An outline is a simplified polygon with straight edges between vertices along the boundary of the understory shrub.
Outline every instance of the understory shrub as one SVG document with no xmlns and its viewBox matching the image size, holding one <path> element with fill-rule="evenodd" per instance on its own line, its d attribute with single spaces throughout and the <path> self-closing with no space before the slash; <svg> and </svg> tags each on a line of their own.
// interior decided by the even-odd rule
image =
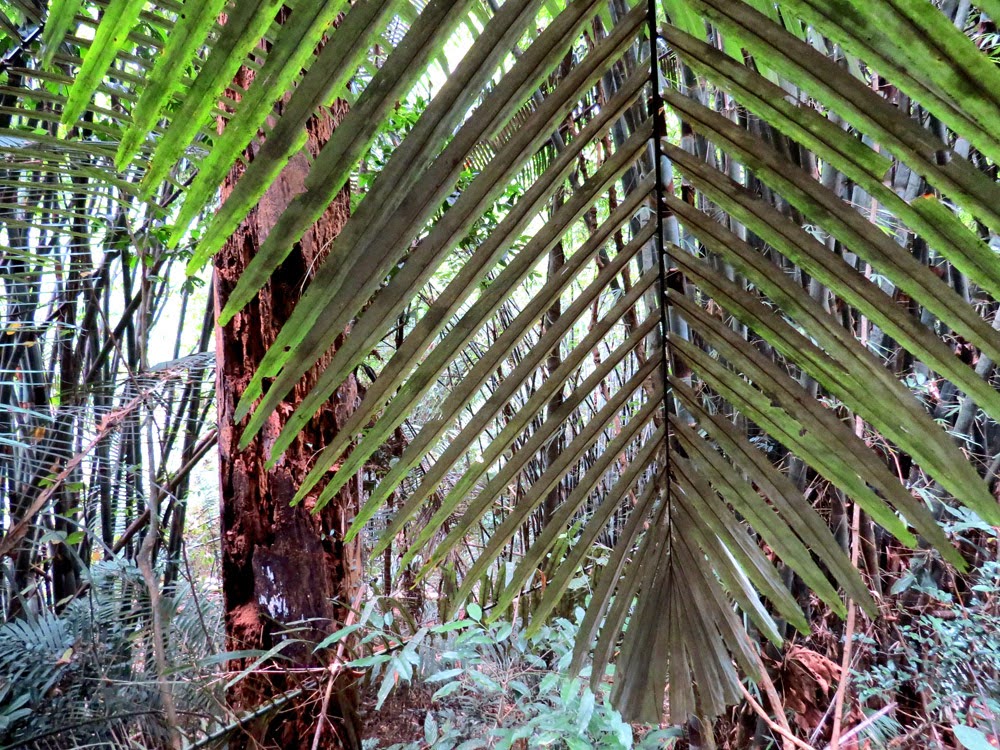
<svg viewBox="0 0 1000 750">
<path fill-rule="evenodd" d="M 320 646 L 331 647 L 350 635 L 360 636 L 355 650 L 364 652 L 347 665 L 365 672 L 365 679 L 375 695 L 375 709 L 379 709 L 393 691 L 403 685 L 421 685 L 430 693 L 423 724 L 423 737 L 407 742 L 385 743 L 377 735 L 365 740 L 365 750 L 471 750 L 488 747 L 500 750 L 520 746 L 560 749 L 647 750 L 672 747 L 681 735 L 680 729 L 630 726 L 610 705 L 607 690 L 600 685 L 595 693 L 589 687 L 589 672 L 573 677 L 569 673 L 574 640 L 583 609 L 575 611 L 576 622 L 560 617 L 529 636 L 510 622 L 486 619 L 479 605 L 469 604 L 462 619 L 437 626 L 408 629 L 392 611 L 383 614 L 373 601 L 362 614 L 359 623 L 329 636 Z"/>
</svg>

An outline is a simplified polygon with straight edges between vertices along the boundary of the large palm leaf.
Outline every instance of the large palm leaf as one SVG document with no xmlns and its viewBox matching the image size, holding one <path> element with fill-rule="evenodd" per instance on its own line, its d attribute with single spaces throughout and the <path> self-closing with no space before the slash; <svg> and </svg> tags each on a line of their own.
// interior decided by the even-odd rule
<svg viewBox="0 0 1000 750">
<path fill-rule="evenodd" d="M 420 413 L 419 430 L 361 510 L 352 535 L 405 485 L 378 551 L 419 515 L 422 519 L 406 561 L 419 555 L 429 569 L 455 558 L 470 530 L 486 525 L 487 543 L 470 558 L 452 607 L 474 593 L 502 551 L 514 550 L 518 563 L 494 598 L 501 608 L 513 602 L 541 567 L 548 583 L 531 612 L 536 624 L 556 607 L 594 540 L 612 530 L 613 550 L 596 581 L 581 631 L 577 663 L 593 651 L 595 681 L 617 651 L 616 697 L 631 716 L 658 718 L 667 682 L 672 716 L 714 716 L 739 695 L 739 672 L 758 673 L 746 624 L 778 642 L 777 616 L 803 630 L 808 622 L 761 542 L 838 613 L 844 596 L 870 607 L 867 589 L 798 482 L 775 467 L 760 444 L 779 446 L 839 497 L 848 497 L 905 545 L 923 537 L 959 566 L 964 562 L 936 523 L 929 501 L 963 503 L 994 524 L 1000 514 L 977 465 L 975 439 L 937 423 L 870 344 L 889 341 L 959 390 L 963 405 L 998 419 L 1000 399 L 987 376 L 1000 354 L 996 304 L 1000 273 L 990 241 L 998 227 L 995 173 L 1000 77 L 994 65 L 938 8 L 925 0 L 744 2 L 671 0 L 661 8 L 616 0 L 509 0 L 490 11 L 474 2 L 431 1 L 418 11 L 393 1 L 299 3 L 281 26 L 271 27 L 278 3 L 236 3 L 221 27 L 206 23 L 224 4 L 162 4 L 152 21 L 167 32 L 153 65 L 144 64 L 113 22 L 142 17 L 143 2 L 111 0 L 61 109 L 64 124 L 97 107 L 122 135 L 111 148 L 92 137 L 74 141 L 101 168 L 135 169 L 143 196 L 174 196 L 163 184 L 186 183 L 182 207 L 170 217 L 173 247 L 214 196 L 216 185 L 262 127 L 267 133 L 252 162 L 194 244 L 192 268 L 209 259 L 303 142 L 305 122 L 316 107 L 338 95 L 352 98 L 352 110 L 314 161 L 302 192 L 280 217 L 222 313 L 224 322 L 249 301 L 343 186 L 390 114 L 469 14 L 487 22 L 370 186 L 241 401 L 247 443 L 304 374 L 347 332 L 320 379 L 275 439 L 273 461 L 409 309 L 404 342 L 372 367 L 374 378 L 345 429 L 318 453 L 297 499 L 321 508 L 410 415 Z M 54 62 L 80 2 L 52 3 L 44 39 Z M 261 72 L 236 105 L 216 106 L 252 50 Z M 376 33 L 408 27 L 377 70 L 358 68 Z M 485 239 L 465 254 L 456 249 L 489 213 L 498 217 Z M 910 457 L 921 469 L 901 477 L 887 456 Z M 453 196 L 466 164 L 480 164 L 489 159 Z M 894 104 L 874 90 L 887 81 L 900 92 Z M 532 158 L 543 147 L 557 152 L 539 171 Z M 893 216 L 892 234 L 872 222 L 882 211 Z M 510 184 L 525 188 L 513 204 L 500 199 Z M 520 531 L 540 512 L 545 524 L 527 536 Z M 277 98 L 286 97 L 280 118 L 265 123 Z M 559 543 L 574 523 L 575 546 Z M 874 451 L 868 427 L 882 435 Z"/>
</svg>

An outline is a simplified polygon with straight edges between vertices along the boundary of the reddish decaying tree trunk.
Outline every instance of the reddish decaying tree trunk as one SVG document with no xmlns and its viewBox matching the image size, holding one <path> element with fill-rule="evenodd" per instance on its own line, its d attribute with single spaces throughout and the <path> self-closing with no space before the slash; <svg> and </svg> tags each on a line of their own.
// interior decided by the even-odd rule
<svg viewBox="0 0 1000 750">
<path fill-rule="evenodd" d="M 345 188 L 314 227 L 308 231 L 257 298 L 217 332 L 217 396 L 219 429 L 223 579 L 227 650 L 269 649 L 281 639 L 280 632 L 289 623 L 310 619 L 312 627 L 293 636 L 315 639 L 337 627 L 360 584 L 363 569 L 359 543 L 343 544 L 346 527 L 357 511 L 362 477 L 349 483 L 319 514 L 311 514 L 308 502 L 293 507 L 289 504 L 317 451 L 336 433 L 359 402 L 358 384 L 351 377 L 304 430 L 273 469 L 264 469 L 270 447 L 296 404 L 315 381 L 324 361 L 311 371 L 268 419 L 262 431 L 244 451 L 237 448 L 244 423 L 234 424 L 235 406 L 267 349 L 289 317 L 308 279 L 349 217 L 349 194 Z M 285 690 L 303 685 L 308 691 L 291 703 L 294 708 L 261 725 L 248 727 L 234 742 L 235 747 L 311 748 L 320 702 L 307 700 L 329 676 L 329 672 L 315 671 L 252 676 L 237 685 L 229 696 L 235 711 L 250 710 Z M 216 303 L 221 310 L 236 282 L 288 203 L 303 190 L 310 162 L 305 152 L 294 156 L 252 213 L 215 258 Z M 355 746 L 352 690 L 347 685 L 330 704 L 331 723 L 324 726 L 321 747 Z M 346 104 L 338 103 L 310 119 L 307 149 L 315 156 L 346 113 Z M 296 666 L 320 667 L 311 655 L 311 646 L 296 646 L 281 651 Z M 222 186 L 225 199 L 243 170 L 237 166 Z M 241 70 L 236 85 L 246 87 L 253 72 Z M 258 145 L 250 145 L 246 157 L 251 161 Z M 275 670 L 289 662 L 278 661 Z"/>
</svg>

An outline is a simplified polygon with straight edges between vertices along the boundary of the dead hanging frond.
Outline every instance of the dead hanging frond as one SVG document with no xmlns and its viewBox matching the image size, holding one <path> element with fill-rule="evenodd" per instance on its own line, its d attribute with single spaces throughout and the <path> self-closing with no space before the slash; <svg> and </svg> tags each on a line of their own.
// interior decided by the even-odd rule
<svg viewBox="0 0 1000 750">
<path fill-rule="evenodd" d="M 50 465 L 41 490 L 0 540 L 0 558 L 7 556 L 13 551 L 31 527 L 37 514 L 45 508 L 67 480 L 75 474 L 99 444 L 111 440 L 127 422 L 141 411 L 154 411 L 158 406 L 158 402 L 166 390 L 178 384 L 203 381 L 205 368 L 214 367 L 214 355 L 195 355 L 158 365 L 129 379 L 129 400 L 101 414 L 86 445 L 67 460 L 56 460 Z M 42 440 L 48 439 L 43 435 L 38 438 Z"/>
</svg>

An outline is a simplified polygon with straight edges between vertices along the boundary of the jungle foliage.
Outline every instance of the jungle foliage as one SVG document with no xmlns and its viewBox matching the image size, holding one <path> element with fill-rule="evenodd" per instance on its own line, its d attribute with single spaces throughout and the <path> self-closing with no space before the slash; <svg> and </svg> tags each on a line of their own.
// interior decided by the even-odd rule
<svg viewBox="0 0 1000 750">
<path fill-rule="evenodd" d="M 746 679 L 797 708 L 794 731 L 777 700 L 749 735 L 839 742 L 842 722 L 893 714 L 903 737 L 925 720 L 941 742 L 990 728 L 993 703 L 972 693 L 962 710 L 928 705 L 917 675 L 901 676 L 897 699 L 846 698 L 857 654 L 883 673 L 895 642 L 928 659 L 928 643 L 962 636 L 921 617 L 889 627 L 895 605 L 933 610 L 943 591 L 990 621 L 996 602 L 974 594 L 994 574 L 1000 462 L 1000 262 L 1000 78 L 995 0 L 570 0 L 336 0 L 284 3 L 273 0 L 3 0 L 0 4 L 0 275 L 4 281 L 0 427 L 5 628 L 71 618 L 93 587 L 96 559 L 136 565 L 149 600 L 146 659 L 173 746 L 233 721 L 182 729 L 169 672 L 173 598 L 181 589 L 189 472 L 211 448 L 208 338 L 251 306 L 343 190 L 351 191 L 350 217 L 301 280 L 301 296 L 242 393 L 233 416 L 241 446 L 266 440 L 273 468 L 349 378 L 358 394 L 333 437 L 317 445 L 292 501 L 318 514 L 350 482 L 364 484 L 363 503 L 340 543 L 363 537 L 375 588 L 408 598 L 419 619 L 432 592 L 442 624 L 466 606 L 489 610 L 484 627 L 517 619 L 527 639 L 582 608 L 569 669 L 590 669 L 591 691 L 610 679 L 610 702 L 627 720 L 689 722 L 689 743 L 712 745 L 710 723 L 751 700 Z M 250 262 L 217 310 L 195 280 L 237 231 L 260 216 L 295 159 L 306 167 Z M 337 103 L 342 116 L 322 146 L 308 152 L 310 119 Z M 180 303 L 176 342 L 159 357 L 164 310 Z M 183 323 L 195 305 L 206 305 L 202 328 L 187 339 Z"/>
</svg>

